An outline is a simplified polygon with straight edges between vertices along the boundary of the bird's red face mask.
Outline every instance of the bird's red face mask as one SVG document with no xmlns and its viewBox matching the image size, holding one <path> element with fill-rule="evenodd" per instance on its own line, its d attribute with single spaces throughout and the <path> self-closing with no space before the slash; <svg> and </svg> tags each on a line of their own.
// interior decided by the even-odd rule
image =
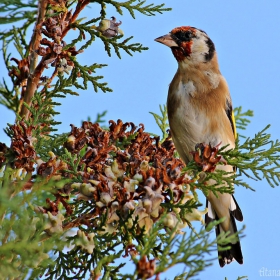
<svg viewBox="0 0 280 280">
<path fill-rule="evenodd" d="M 177 61 L 182 61 L 186 58 L 190 56 L 192 50 L 191 48 L 193 43 L 192 38 L 194 38 L 195 37 L 196 29 L 192 27 L 188 26 L 181 26 L 183 27 L 178 27 L 174 29 L 169 33 L 154 40 L 161 43 L 171 48 L 172 52 L 175 57 Z"/>
</svg>

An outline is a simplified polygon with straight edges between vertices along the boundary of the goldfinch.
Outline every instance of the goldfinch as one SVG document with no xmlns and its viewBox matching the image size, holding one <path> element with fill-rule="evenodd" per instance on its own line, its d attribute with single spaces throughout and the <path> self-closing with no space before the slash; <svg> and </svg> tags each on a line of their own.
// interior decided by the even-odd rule
<svg viewBox="0 0 280 280">
<path fill-rule="evenodd" d="M 201 143 L 209 144 L 213 147 L 219 145 L 223 146 L 228 145 L 228 149 L 235 147 L 235 141 L 236 131 L 231 98 L 227 82 L 220 72 L 214 43 L 212 41 L 204 31 L 190 26 L 184 26 L 175 28 L 168 34 L 154 40 L 169 47 L 178 63 L 178 69 L 169 87 L 167 102 L 168 117 L 172 138 L 179 154 L 186 164 L 192 159 L 191 151 L 194 151 L 196 144 Z M 216 197 L 212 192 L 208 192 L 207 199 L 208 214 L 205 216 L 206 225 L 213 220 L 217 220 L 224 217 L 225 219 L 221 224 L 216 227 L 216 234 L 230 231 L 233 235 L 237 230 L 235 220 L 242 221 L 243 217 L 242 213 L 236 201 L 232 195 L 227 193 L 220 194 Z M 221 267 L 232 262 L 235 259 L 239 264 L 243 264 L 243 257 L 239 240 L 231 245 L 231 249 L 224 251 L 218 251 L 219 263 Z M 218 165 L 217 168 L 230 172 L 234 171 L 231 165 Z"/>
</svg>

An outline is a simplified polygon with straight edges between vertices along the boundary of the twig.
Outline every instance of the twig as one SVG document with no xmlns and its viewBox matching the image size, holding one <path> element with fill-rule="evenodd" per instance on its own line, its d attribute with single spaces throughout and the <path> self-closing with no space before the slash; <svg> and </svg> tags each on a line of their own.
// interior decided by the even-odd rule
<svg viewBox="0 0 280 280">
<path fill-rule="evenodd" d="M 44 20 L 45 15 L 47 6 L 47 0 L 40 0 L 38 6 L 38 16 L 35 29 L 32 36 L 29 46 L 30 60 L 30 72 L 28 77 L 26 90 L 23 97 L 23 102 L 30 106 L 31 102 L 40 80 L 40 77 L 44 69 L 40 69 L 36 68 L 38 55 L 37 55 L 36 51 L 39 47 L 41 38 L 42 38 L 41 31 L 42 24 Z M 27 107 L 22 103 L 20 113 L 20 117 L 28 119 L 30 113 Z"/>
<path fill-rule="evenodd" d="M 71 25 L 72 23 L 76 21 L 77 18 L 80 13 L 85 7 L 87 5 L 90 3 L 90 0 L 79 0 L 78 2 L 78 6 L 77 4 L 76 9 L 73 15 L 70 20 L 69 25 L 64 29 L 62 34 L 62 38 L 64 38 L 68 31 L 72 28 Z"/>
<path fill-rule="evenodd" d="M 66 230 L 74 228 L 80 226 L 83 221 L 87 221 L 95 217 L 94 216 L 93 214 L 85 214 L 81 216 L 74 220 L 70 221 L 63 225 L 63 230 L 66 231 Z"/>
</svg>

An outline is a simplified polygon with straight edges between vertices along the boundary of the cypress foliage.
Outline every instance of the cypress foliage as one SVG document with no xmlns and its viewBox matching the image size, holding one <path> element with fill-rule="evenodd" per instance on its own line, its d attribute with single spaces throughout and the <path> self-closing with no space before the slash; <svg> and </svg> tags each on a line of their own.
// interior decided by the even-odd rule
<svg viewBox="0 0 280 280">
<path fill-rule="evenodd" d="M 105 112 L 98 114 L 95 122 L 85 121 L 80 128 L 72 125 L 71 132 L 57 133 L 55 117 L 58 113 L 60 103 L 54 100 L 77 94 L 90 86 L 96 91 L 107 92 L 111 90 L 98 71 L 105 64 L 80 65 L 79 54 L 87 51 L 88 47 L 100 39 L 109 57 L 113 51 L 121 59 L 121 50 L 130 55 L 147 49 L 142 44 L 133 42 L 133 36 L 126 39 L 116 18 L 106 19 L 106 6 L 112 5 L 121 16 L 126 9 L 134 19 L 136 13 L 152 16 L 170 10 L 163 5 L 156 5 L 136 0 L 124 1 L 55 0 L 28 1 L 10 0 L 1 2 L 0 11 L 7 16 L 0 18 L 0 24 L 9 24 L 0 33 L 3 57 L 8 74 L 0 84 L 0 103 L 15 113 L 15 122 L 6 126 L 5 131 L 11 140 L 10 146 L 0 142 L 0 215 L 1 219 L 0 232 L 1 279 L 36 279 L 41 276 L 45 279 L 145 279 L 152 277 L 159 280 L 160 274 L 179 263 L 184 264 L 184 272 L 174 279 L 190 279 L 213 263 L 206 254 L 233 240 L 237 237 L 224 234 L 212 241 L 208 232 L 221 221 L 213 222 L 209 228 L 196 232 L 192 230 L 191 222 L 197 220 L 202 222 L 207 209 L 198 210 L 202 205 L 198 200 L 197 190 L 217 192 L 217 187 L 225 182 L 229 185 L 239 185 L 252 189 L 240 176 L 245 175 L 255 180 L 266 180 L 273 188 L 279 184 L 280 145 L 278 140 L 273 142 L 267 131 L 269 126 L 249 138 L 239 136 L 234 151 L 198 143 L 193 160 L 187 166 L 179 159 L 168 131 L 166 106 L 160 106 L 160 114 L 152 113 L 162 132 L 162 137 L 144 131 L 144 125 L 137 126 L 132 123 L 124 123 L 120 120 L 110 121 L 108 127 L 102 127 Z M 235 112 L 238 129 L 245 129 L 253 112 L 237 108 Z M 79 18 L 83 9 L 92 3 L 100 5 L 100 16 L 89 19 Z M 237 167 L 238 172 L 231 174 L 216 170 L 216 166 L 226 162 Z M 64 37 L 75 29 L 76 38 L 69 41 Z M 129 260 L 134 267 L 128 274 L 125 266 Z M 218 192 L 233 192 L 232 188 L 221 187 Z M 210 186 L 205 183 L 212 178 L 218 183 Z M 21 27 L 10 26 L 20 21 Z M 12 45 L 16 51 L 10 54 Z M 190 227 L 186 232 L 181 230 Z"/>
</svg>

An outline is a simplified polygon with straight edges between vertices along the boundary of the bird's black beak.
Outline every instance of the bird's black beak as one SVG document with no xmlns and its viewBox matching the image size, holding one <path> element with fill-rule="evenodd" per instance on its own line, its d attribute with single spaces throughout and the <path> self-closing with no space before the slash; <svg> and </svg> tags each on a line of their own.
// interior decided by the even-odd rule
<svg viewBox="0 0 280 280">
<path fill-rule="evenodd" d="M 163 44 L 169 47 L 178 47 L 177 43 L 174 41 L 170 33 L 168 34 L 167 34 L 163 36 L 156 38 L 155 41 Z"/>
</svg>

